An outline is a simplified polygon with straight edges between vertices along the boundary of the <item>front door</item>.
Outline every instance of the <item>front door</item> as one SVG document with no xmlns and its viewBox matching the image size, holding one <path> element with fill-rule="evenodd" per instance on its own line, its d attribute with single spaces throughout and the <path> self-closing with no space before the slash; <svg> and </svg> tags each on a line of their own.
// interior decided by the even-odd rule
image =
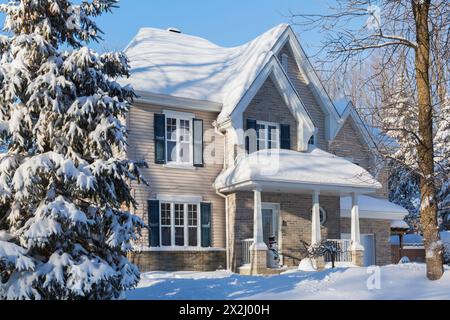
<svg viewBox="0 0 450 320">
<path fill-rule="evenodd" d="M 263 232 L 264 241 L 269 248 L 269 238 L 274 237 L 278 243 L 278 205 L 272 204 L 263 204 L 262 207 Z"/>
</svg>

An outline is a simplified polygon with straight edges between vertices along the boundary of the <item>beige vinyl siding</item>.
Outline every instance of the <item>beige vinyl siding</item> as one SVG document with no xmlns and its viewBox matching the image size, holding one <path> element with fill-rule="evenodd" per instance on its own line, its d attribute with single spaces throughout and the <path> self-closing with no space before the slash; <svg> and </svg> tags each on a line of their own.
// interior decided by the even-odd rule
<svg viewBox="0 0 450 320">
<path fill-rule="evenodd" d="M 140 161 L 145 160 L 150 168 L 140 170 L 150 186 L 133 184 L 133 192 L 138 204 L 138 209 L 136 213 L 148 223 L 147 200 L 156 198 L 158 194 L 177 196 L 203 196 L 203 202 L 212 202 L 212 247 L 225 248 L 225 215 L 224 200 L 216 194 L 212 186 L 216 178 L 223 168 L 223 152 L 224 148 L 223 137 L 216 134 L 212 125 L 218 114 L 209 112 L 191 111 L 159 106 L 136 103 L 131 108 L 128 121 L 129 137 L 129 146 L 127 151 L 129 159 Z M 161 113 L 165 110 L 192 113 L 197 118 L 203 120 L 204 129 L 205 163 L 204 168 L 186 169 L 179 169 L 155 164 L 154 143 L 154 113 Z M 142 245 L 148 245 L 148 230 L 143 232 Z M 215 159 L 216 163 L 211 163 L 211 156 Z"/>
<path fill-rule="evenodd" d="M 282 54 L 286 54 L 288 58 L 288 76 L 299 95 L 300 100 L 302 101 L 318 131 L 316 138 L 316 146 L 324 150 L 327 150 L 326 134 L 325 129 L 326 128 L 325 121 L 325 114 L 313 94 L 303 74 L 300 70 L 296 62 L 289 44 L 285 44 L 287 45 L 280 51 L 279 56 L 280 62 Z"/>
</svg>

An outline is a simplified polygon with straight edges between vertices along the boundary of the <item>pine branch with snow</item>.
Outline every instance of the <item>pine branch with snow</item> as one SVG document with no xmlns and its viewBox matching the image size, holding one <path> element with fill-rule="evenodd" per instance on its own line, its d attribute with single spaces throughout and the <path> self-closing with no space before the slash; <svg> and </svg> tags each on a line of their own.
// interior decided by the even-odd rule
<svg viewBox="0 0 450 320">
<path fill-rule="evenodd" d="M 117 0 L 94 0 L 77 4 L 67 0 L 16 0 L 0 6 L 0 11 L 6 14 L 5 29 L 9 35 L 0 38 L 0 145 L 6 144 L 7 153 L 0 155 L 0 230 L 0 292 L 0 298 L 15 299 L 118 299 L 123 291 L 134 287 L 139 282 L 139 270 L 125 258 L 145 223 L 125 209 L 137 205 L 131 194 L 129 181 L 140 179 L 138 164 L 124 159 L 127 135 L 124 120 L 134 95 L 133 88 L 117 84 L 116 79 L 128 76 L 128 61 L 125 55 L 119 52 L 99 54 L 82 45 L 87 42 L 98 40 L 100 31 L 93 18 L 116 7 Z M 61 51 L 61 45 L 67 45 L 71 50 Z"/>
</svg>

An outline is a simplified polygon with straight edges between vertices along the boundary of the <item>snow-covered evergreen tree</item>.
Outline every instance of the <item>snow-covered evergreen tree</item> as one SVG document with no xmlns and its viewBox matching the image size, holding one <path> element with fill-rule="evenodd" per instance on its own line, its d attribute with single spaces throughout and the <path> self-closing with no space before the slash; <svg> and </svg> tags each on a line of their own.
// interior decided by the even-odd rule
<svg viewBox="0 0 450 320">
<path fill-rule="evenodd" d="M 0 36 L 0 140 L 7 143 L 7 153 L 0 156 L 0 230 L 0 284 L 0 299 L 119 299 L 122 291 L 134 287 L 139 279 L 138 269 L 125 258 L 144 223 L 125 209 L 136 205 L 127 182 L 140 177 L 136 164 L 122 158 L 127 136 L 123 121 L 134 93 L 130 87 L 123 87 L 116 82 L 117 78 L 128 76 L 128 61 L 123 53 L 97 54 L 83 45 L 90 41 L 99 39 L 100 30 L 92 19 L 116 6 L 117 0 L 95 0 L 79 2 L 64 0 L 14 0 L 0 6 L 0 11 L 6 14 L 5 30 L 9 36 Z"/>
</svg>

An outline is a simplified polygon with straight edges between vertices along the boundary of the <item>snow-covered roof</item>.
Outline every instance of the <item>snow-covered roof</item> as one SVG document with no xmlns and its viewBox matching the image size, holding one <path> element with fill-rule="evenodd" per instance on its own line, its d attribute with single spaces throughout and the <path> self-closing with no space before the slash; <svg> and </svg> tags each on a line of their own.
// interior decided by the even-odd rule
<svg viewBox="0 0 450 320">
<path fill-rule="evenodd" d="M 402 220 L 408 213 L 408 211 L 402 207 L 395 204 L 385 199 L 382 199 L 363 195 L 359 197 L 359 208 L 360 218 L 375 219 Z M 350 217 L 351 215 L 352 200 L 351 197 L 341 197 L 341 217 Z"/>
<path fill-rule="evenodd" d="M 391 222 L 391 229 L 408 229 L 411 227 L 403 220 L 395 220 Z"/>
<path fill-rule="evenodd" d="M 221 173 L 216 180 L 215 185 L 216 189 L 221 190 L 240 188 L 249 184 L 262 185 L 266 183 L 278 184 L 277 188 L 281 190 L 288 185 L 297 190 L 305 189 L 312 190 L 316 189 L 342 192 L 346 190 L 371 192 L 382 187 L 380 183 L 373 178 L 371 174 L 364 169 L 344 159 L 331 154 L 317 148 L 311 148 L 306 152 L 297 152 L 289 150 L 263 150 L 250 155 L 241 157 L 237 160 L 235 165 Z"/>
<path fill-rule="evenodd" d="M 241 46 L 230 48 L 221 47 L 207 40 L 195 36 L 158 29 L 150 28 L 142 28 L 126 49 L 131 65 L 131 77 L 125 81 L 132 85 L 137 92 L 165 95 L 195 100 L 212 102 L 223 105 L 219 120 L 228 117 L 259 73 L 274 55 L 272 51 L 275 44 L 288 27 L 288 24 L 281 24 L 268 31 L 255 39 Z"/>
</svg>

